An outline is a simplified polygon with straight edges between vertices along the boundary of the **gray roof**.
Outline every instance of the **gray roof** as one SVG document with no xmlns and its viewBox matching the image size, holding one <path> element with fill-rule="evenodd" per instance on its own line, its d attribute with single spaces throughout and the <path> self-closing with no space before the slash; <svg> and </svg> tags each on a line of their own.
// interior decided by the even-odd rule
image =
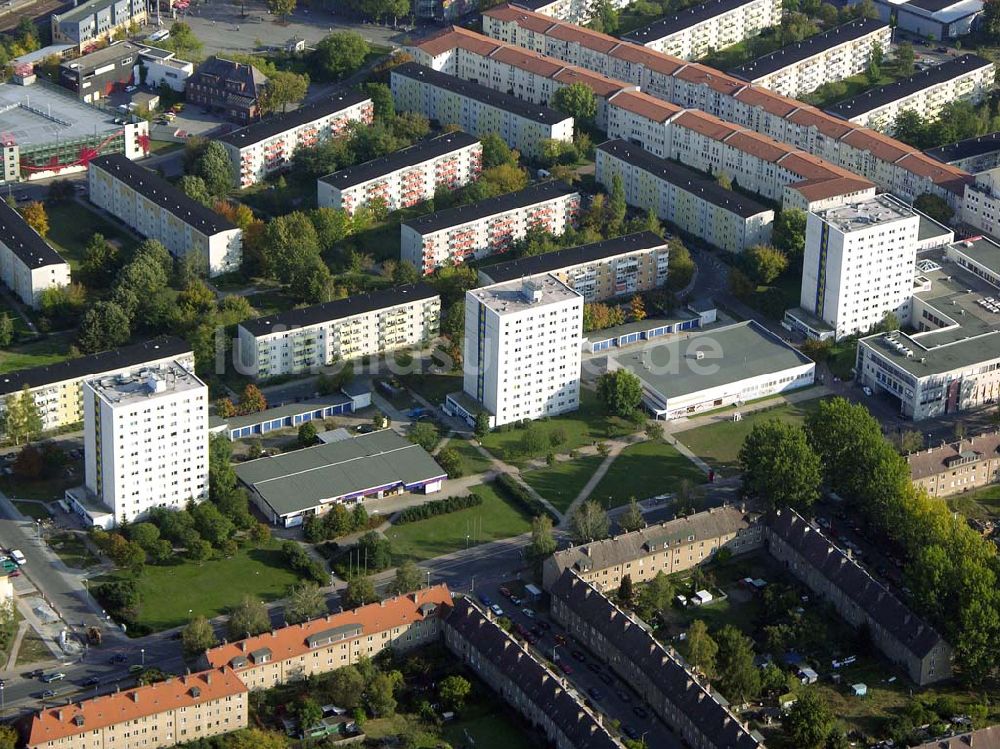
<svg viewBox="0 0 1000 749">
<path fill-rule="evenodd" d="M 922 658 L 943 641 L 940 635 L 927 623 L 914 613 L 854 560 L 828 540 L 820 530 L 810 525 L 803 517 L 789 508 L 772 514 L 767 520 L 769 532 L 782 539 L 809 563 L 813 569 L 825 578 L 916 657 Z"/>
<path fill-rule="evenodd" d="M 230 430 L 258 424 L 278 419 L 283 419 L 346 403 L 350 400 L 347 396 L 335 393 L 308 400 L 288 403 L 259 412 L 227 418 L 222 418 L 214 415 L 210 417 L 210 427 L 224 425 Z"/>
<path fill-rule="evenodd" d="M 20 213 L 4 201 L 0 201 L 0 240 L 28 269 L 33 270 L 52 265 L 60 265 L 66 262 L 36 231 L 29 226 Z"/>
<path fill-rule="evenodd" d="M 241 482 L 250 487 L 279 515 L 289 515 L 315 507 L 325 501 L 386 486 L 408 485 L 446 478 L 446 473 L 423 448 L 412 443 L 391 429 L 384 429 L 365 435 L 246 462 L 236 467 L 236 473 Z"/>
<path fill-rule="evenodd" d="M 648 556 L 654 551 L 651 544 L 661 549 L 665 542 L 671 547 L 677 544 L 688 543 L 689 536 L 699 540 L 712 539 L 746 530 L 757 517 L 732 506 L 725 506 L 715 508 L 607 539 L 574 546 L 555 553 L 553 557 L 560 571 L 572 567 L 582 570 L 597 571 L 640 559 Z"/>
<path fill-rule="evenodd" d="M 302 105 L 289 112 L 272 116 L 220 137 L 219 141 L 241 149 L 255 144 L 282 133 L 350 108 L 370 99 L 368 95 L 355 90 L 337 90 L 317 101 Z"/>
<path fill-rule="evenodd" d="M 928 742 L 913 748 L 914 749 L 1000 749 L 1000 724 L 967 733 L 961 734 Z"/>
<path fill-rule="evenodd" d="M 581 618 L 587 622 L 607 640 L 614 643 L 633 664 L 650 677 L 668 702 L 695 724 L 707 739 L 707 745 L 721 749 L 760 749 L 763 745 L 759 739 L 738 721 L 723 699 L 701 684 L 678 656 L 669 650 L 641 625 L 629 616 L 593 586 L 584 581 L 571 570 L 566 570 L 551 590 L 552 597 L 560 599 Z"/>
<path fill-rule="evenodd" d="M 700 4 L 686 8 L 674 14 L 660 19 L 647 26 L 622 35 L 621 38 L 642 45 L 657 41 L 682 31 L 686 31 L 699 24 L 730 12 L 753 2 L 753 0 L 708 0 Z"/>
<path fill-rule="evenodd" d="M 637 351 L 627 350 L 612 354 L 608 358 L 637 375 L 645 384 L 667 399 L 679 397 L 766 374 L 774 374 L 812 363 L 810 359 L 754 321 L 746 321 L 732 325 L 699 332 L 659 343 L 652 343 Z M 704 359 L 698 360 L 691 357 L 698 351 L 706 353 Z M 669 362 L 677 366 L 664 366 Z"/>
<path fill-rule="evenodd" d="M 57 23 L 68 21 L 77 21 L 81 20 L 115 4 L 116 0 L 90 0 L 71 8 L 60 14 L 53 14 Z"/>
<path fill-rule="evenodd" d="M 138 56 L 145 48 L 126 41 L 121 41 L 99 50 L 61 63 L 59 67 L 87 72 L 112 62 L 116 63 L 126 57 Z"/>
<path fill-rule="evenodd" d="M 353 638 L 361 635 L 363 630 L 362 624 L 357 623 L 352 623 L 327 629 L 311 634 L 306 637 L 306 644 L 311 648 L 324 646 L 336 641 Z"/>
<path fill-rule="evenodd" d="M 524 647 L 487 617 L 467 599 L 457 600 L 445 624 L 473 646 L 482 659 L 512 680 L 544 714 L 549 716 L 575 749 L 619 749 L 622 745 L 608 733 L 591 711 L 563 684 L 563 680 L 533 656 Z"/>
</svg>

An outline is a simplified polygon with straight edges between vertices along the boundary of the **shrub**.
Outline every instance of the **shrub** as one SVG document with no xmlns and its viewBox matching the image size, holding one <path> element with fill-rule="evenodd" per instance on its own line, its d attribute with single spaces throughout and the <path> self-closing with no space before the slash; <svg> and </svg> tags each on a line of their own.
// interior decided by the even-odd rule
<svg viewBox="0 0 1000 749">
<path fill-rule="evenodd" d="M 422 505 L 407 508 L 400 513 L 394 524 L 398 525 L 415 522 L 436 516 L 450 513 L 481 505 L 483 500 L 480 496 L 473 494 L 463 496 L 455 496 L 429 502 Z"/>
<path fill-rule="evenodd" d="M 508 474 L 501 474 L 497 477 L 496 482 L 505 494 L 523 508 L 530 516 L 548 515 L 552 517 L 554 521 L 559 522 L 560 518 L 550 511 L 545 505 L 530 494 L 527 489 L 522 486 Z"/>
<path fill-rule="evenodd" d="M 286 541 L 280 546 L 290 568 L 298 574 L 305 578 L 313 581 L 320 585 L 326 585 L 329 581 L 329 576 L 324 566 L 319 561 L 312 558 L 303 548 L 293 541 Z"/>
</svg>

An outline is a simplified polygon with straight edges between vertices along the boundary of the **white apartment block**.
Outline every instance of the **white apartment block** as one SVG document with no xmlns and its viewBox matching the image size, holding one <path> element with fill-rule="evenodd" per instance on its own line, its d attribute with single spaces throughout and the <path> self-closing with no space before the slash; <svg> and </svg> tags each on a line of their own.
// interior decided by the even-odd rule
<svg viewBox="0 0 1000 749">
<path fill-rule="evenodd" d="M 241 189 L 250 186 L 279 171 L 289 168 L 297 148 L 314 146 L 345 133 L 350 122 L 371 124 L 374 115 L 373 102 L 367 95 L 353 90 L 341 90 L 327 98 L 302 106 L 291 112 L 261 120 L 217 139 L 226 147 Z"/>
<path fill-rule="evenodd" d="M 425 348 L 439 333 L 440 297 L 429 285 L 423 283 L 371 292 L 244 322 L 237 327 L 241 372 L 261 379 L 313 371 L 337 361 L 346 361 L 407 348 Z"/>
<path fill-rule="evenodd" d="M 493 418 L 493 426 L 574 411 L 579 407 L 583 297 L 550 275 L 489 286 L 468 291 L 465 300 L 464 393 L 482 405 Z M 450 395 L 448 405 L 455 405 Z"/>
<path fill-rule="evenodd" d="M 0 377 L 0 412 L 5 411 L 7 398 L 19 394 L 27 387 L 33 398 L 41 416 L 43 432 L 82 423 L 84 416 L 84 408 L 82 382 L 87 379 L 114 376 L 146 368 L 154 368 L 166 362 L 177 361 L 191 371 L 194 367 L 194 357 L 189 344 L 178 337 L 166 336 L 118 349 L 70 359 L 63 362 L 14 371 Z"/>
<path fill-rule="evenodd" d="M 341 209 L 351 215 L 359 208 L 377 199 L 383 200 L 387 209 L 393 211 L 420 203 L 433 198 L 437 189 L 442 188 L 452 191 L 477 179 L 482 169 L 482 145 L 477 138 L 464 132 L 451 132 L 416 144 L 410 147 L 358 165 L 349 167 L 321 178 L 317 182 L 317 200 L 319 206 Z"/>
<path fill-rule="evenodd" d="M 657 157 L 637 146 L 620 139 L 602 143 L 596 150 L 596 180 L 610 191 L 615 174 L 622 178 L 626 201 L 630 206 L 652 211 L 661 219 L 669 222 L 683 231 L 729 252 L 739 253 L 755 245 L 770 243 L 775 211 L 739 193 L 725 189 L 714 180 L 678 164 Z"/>
<path fill-rule="evenodd" d="M 809 211 L 821 210 L 875 196 L 875 185 L 868 180 L 792 146 L 694 109 L 682 109 L 640 92 L 625 91 L 613 97 L 608 104 L 608 137 L 638 145 L 653 156 L 670 160 L 711 175 L 726 174 L 735 185 L 783 205 Z"/>
<path fill-rule="evenodd" d="M 495 132 L 510 146 L 529 158 L 541 156 L 541 144 L 543 140 L 573 141 L 574 119 L 545 105 L 532 104 L 509 94 L 497 92 L 485 86 L 411 62 L 393 68 L 391 72 L 391 86 L 395 108 L 399 111 L 415 111 L 441 124 L 456 124 L 464 131 L 481 138 Z"/>
<path fill-rule="evenodd" d="M 700 4 L 693 6 L 661 19 L 648 26 L 622 35 L 621 39 L 670 55 L 686 60 L 698 59 L 713 51 L 725 48 L 757 35 L 765 29 L 781 25 L 782 3 L 778 0 L 708 0 Z"/>
<path fill-rule="evenodd" d="M 581 195 L 563 182 L 550 181 L 533 185 L 516 193 L 510 193 L 469 205 L 448 209 L 419 217 L 401 224 L 401 256 L 403 261 L 410 262 L 424 275 L 429 275 L 437 268 L 461 263 L 508 251 L 513 242 L 524 238 L 529 228 L 539 228 L 557 236 L 576 226 L 581 206 Z"/>
<path fill-rule="evenodd" d="M 875 183 L 881 189 L 909 202 L 928 192 L 947 200 L 953 209 L 960 211 L 966 184 L 973 179 L 964 170 L 929 157 L 920 150 L 807 105 L 709 67 L 627 43 L 610 36 L 507 6 L 486 11 L 490 33 L 507 44 L 515 44 L 620 81 L 622 86 L 640 86 L 645 93 L 680 107 L 697 110 L 795 147 Z M 471 32 L 446 32 L 418 46 L 418 54 L 440 68 L 499 48 Z"/>
<path fill-rule="evenodd" d="M 182 509 L 189 500 L 200 501 L 208 496 L 208 387 L 190 371 L 176 361 L 128 374 L 87 380 L 83 383 L 85 458 L 85 486 L 87 493 L 112 511 L 115 523 L 132 522 L 156 507 Z"/>
<path fill-rule="evenodd" d="M 528 10 L 566 22 L 582 24 L 588 23 L 593 17 L 593 7 L 594 3 L 588 0 L 520 0 L 514 5 Z M 628 0 L 611 0 L 610 5 L 617 9 L 622 9 L 629 4 Z"/>
<path fill-rule="evenodd" d="M 842 80 L 862 72 L 869 66 L 873 49 L 877 43 L 884 52 L 888 51 L 892 38 L 892 28 L 884 22 L 870 19 L 857 19 L 851 22 L 785 47 L 729 71 L 734 76 L 771 90 L 781 95 L 792 97 L 808 93 L 826 83 Z"/>
<path fill-rule="evenodd" d="M 827 324 L 837 340 L 853 334 L 866 332 L 882 321 L 887 313 L 893 313 L 901 320 L 909 320 L 916 253 L 919 241 L 920 215 L 886 194 L 867 201 L 808 215 L 800 301 L 801 309 Z M 786 313 L 786 319 L 796 316 L 794 310 Z"/>
<path fill-rule="evenodd" d="M 238 269 L 242 261 L 242 231 L 222 216 L 189 197 L 154 173 L 120 155 L 99 156 L 90 162 L 88 171 L 89 197 L 94 204 L 115 216 L 144 237 L 160 241 L 174 257 L 183 258 L 193 253 L 198 258 L 201 269 L 213 276 Z"/>
<path fill-rule="evenodd" d="M 945 105 L 959 100 L 976 104 L 984 100 L 994 88 L 995 67 L 992 62 L 972 54 L 966 54 L 941 64 L 918 72 L 911 76 L 870 90 L 832 106 L 827 111 L 851 122 L 891 134 L 897 117 L 903 112 L 911 111 L 928 120 L 937 119 Z"/>
<path fill-rule="evenodd" d="M 19 212 L 1 200 L 3 204 L 0 208 L 0 281 L 25 304 L 37 310 L 40 306 L 42 293 L 45 289 L 69 285 L 71 279 L 70 266 L 38 233 L 27 224 Z"/>
</svg>

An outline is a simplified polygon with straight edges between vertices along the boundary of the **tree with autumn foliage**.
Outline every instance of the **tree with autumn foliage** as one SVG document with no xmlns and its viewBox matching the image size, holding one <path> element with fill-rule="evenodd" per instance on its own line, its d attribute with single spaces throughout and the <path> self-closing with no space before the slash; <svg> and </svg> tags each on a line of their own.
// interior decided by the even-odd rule
<svg viewBox="0 0 1000 749">
<path fill-rule="evenodd" d="M 251 383 L 245 386 L 240 398 L 238 410 L 239 415 L 243 415 L 261 412 L 267 409 L 267 401 L 261 390 L 255 385 Z"/>
<path fill-rule="evenodd" d="M 585 332 L 604 329 L 624 324 L 625 316 L 621 308 L 600 303 L 584 304 L 583 315 L 583 326 Z"/>
<path fill-rule="evenodd" d="M 237 410 L 230 398 L 224 397 L 216 401 L 216 413 L 219 418 L 231 418 L 237 415 Z"/>
<path fill-rule="evenodd" d="M 45 207 L 43 203 L 36 201 L 32 201 L 24 206 L 20 211 L 26 223 L 42 237 L 46 237 L 49 231 L 49 221 Z"/>
<path fill-rule="evenodd" d="M 645 309 L 644 302 L 641 296 L 635 294 L 630 301 L 630 315 L 633 321 L 639 321 L 643 320 L 647 317 L 647 313 Z"/>
</svg>

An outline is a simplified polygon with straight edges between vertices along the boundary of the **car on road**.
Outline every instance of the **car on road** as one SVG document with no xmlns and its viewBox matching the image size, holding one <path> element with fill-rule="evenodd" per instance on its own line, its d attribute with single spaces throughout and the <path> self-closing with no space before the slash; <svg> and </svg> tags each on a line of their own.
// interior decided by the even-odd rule
<svg viewBox="0 0 1000 749">
<path fill-rule="evenodd" d="M 367 434 L 376 431 L 375 426 L 371 424 L 362 424 L 358 425 L 356 429 L 358 433 Z"/>
<path fill-rule="evenodd" d="M 482 604 L 488 607 L 492 605 L 492 600 L 489 596 L 484 593 L 479 594 L 479 599 Z"/>
<path fill-rule="evenodd" d="M 625 735 L 629 738 L 633 740 L 638 740 L 640 736 L 639 732 L 632 726 L 627 724 L 622 726 L 622 730 Z"/>
<path fill-rule="evenodd" d="M 560 669 L 564 674 L 569 675 L 573 674 L 573 669 L 571 665 L 564 661 L 559 661 L 558 665 Z"/>
<path fill-rule="evenodd" d="M 52 689 L 46 689 L 39 693 L 39 699 L 46 699 L 52 698 L 56 696 L 56 691 Z"/>
<path fill-rule="evenodd" d="M 92 676 L 82 682 L 80 686 L 87 687 L 93 687 L 98 685 L 101 683 L 101 679 L 96 676 Z"/>
<path fill-rule="evenodd" d="M 130 674 L 137 674 L 141 673 L 145 670 L 145 666 L 140 664 L 132 664 L 128 670 Z"/>
<path fill-rule="evenodd" d="M 871 388 L 867 386 L 865 386 L 862 388 L 865 395 L 869 397 L 873 396 L 873 392 Z"/>
<path fill-rule="evenodd" d="M 596 687 L 592 687 L 588 689 L 588 693 L 593 699 L 598 700 L 603 699 L 603 691 Z"/>
<path fill-rule="evenodd" d="M 16 563 L 20 566 L 26 565 L 26 559 L 23 553 L 19 549 L 15 549 L 10 552 L 10 555 Z"/>
<path fill-rule="evenodd" d="M 499 593 L 506 598 L 511 598 L 511 592 L 508 588 L 504 587 L 500 587 L 499 589 Z"/>
<path fill-rule="evenodd" d="M 29 672 L 25 675 L 25 678 L 36 678 L 41 676 L 45 673 L 43 669 L 36 669 Z"/>
<path fill-rule="evenodd" d="M 620 688 L 616 690 L 617 697 L 624 702 L 631 702 L 632 698 L 628 691 L 623 688 Z"/>
<path fill-rule="evenodd" d="M 642 706 L 637 705 L 632 708 L 633 713 L 640 719 L 647 719 L 649 715 L 648 711 Z"/>
<path fill-rule="evenodd" d="M 109 659 L 109 663 L 113 664 L 126 662 L 128 658 L 126 654 L 121 652 L 115 654 Z"/>
<path fill-rule="evenodd" d="M 42 682 L 47 683 L 51 683 L 56 681 L 60 681 L 66 678 L 66 674 L 62 672 L 52 672 L 50 673 L 45 673 L 40 677 Z"/>
<path fill-rule="evenodd" d="M 132 93 L 137 90 L 138 87 L 134 85 L 129 85 L 124 88 L 125 93 Z"/>
<path fill-rule="evenodd" d="M 595 662 L 591 662 L 587 664 L 587 668 L 593 672 L 597 673 L 601 671 L 601 667 L 599 663 Z"/>
<path fill-rule="evenodd" d="M 500 617 L 504 616 L 503 610 L 498 604 L 494 604 L 490 606 L 490 610 L 492 611 L 495 616 Z"/>
<path fill-rule="evenodd" d="M 510 598 L 511 602 L 516 606 L 520 606 L 521 602 L 522 604 L 522 599 L 516 596 L 512 595 Z"/>
<path fill-rule="evenodd" d="M 598 676 L 602 682 L 609 686 L 612 684 L 613 680 L 612 676 L 608 673 L 603 671 L 598 673 Z"/>
<path fill-rule="evenodd" d="M 571 655 L 574 659 L 581 662 L 585 661 L 586 657 L 582 651 L 578 650 L 572 650 Z"/>
<path fill-rule="evenodd" d="M 522 613 L 529 619 L 534 619 L 535 615 L 535 612 L 529 608 L 526 607 L 522 609 Z"/>
</svg>

